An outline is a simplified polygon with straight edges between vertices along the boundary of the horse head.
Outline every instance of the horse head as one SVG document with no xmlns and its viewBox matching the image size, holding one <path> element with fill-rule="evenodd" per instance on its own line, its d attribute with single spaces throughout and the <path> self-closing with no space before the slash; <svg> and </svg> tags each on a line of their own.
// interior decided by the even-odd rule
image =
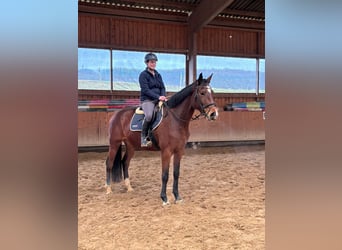
<svg viewBox="0 0 342 250">
<path fill-rule="evenodd" d="M 205 116 L 208 120 L 213 121 L 211 120 L 216 120 L 218 116 L 218 109 L 215 102 L 214 103 L 213 95 L 213 91 L 210 85 L 210 82 L 213 74 L 210 75 L 207 79 L 203 78 L 203 76 L 201 72 L 196 82 L 195 99 L 195 101 L 194 108 L 200 111 L 201 115 Z"/>
</svg>

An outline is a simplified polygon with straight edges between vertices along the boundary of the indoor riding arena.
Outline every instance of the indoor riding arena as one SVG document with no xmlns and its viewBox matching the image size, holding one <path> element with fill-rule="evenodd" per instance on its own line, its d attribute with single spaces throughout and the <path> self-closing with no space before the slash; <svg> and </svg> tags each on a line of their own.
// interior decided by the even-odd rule
<svg viewBox="0 0 342 250">
<path fill-rule="evenodd" d="M 173 0 L 156 0 L 132 1 L 116 0 L 92 1 L 78 0 L 78 36 L 79 42 L 78 93 L 78 250 L 99 249 L 123 250 L 196 249 L 245 249 L 258 250 L 265 249 L 265 121 L 266 117 L 264 68 L 265 48 L 265 0 L 232 0 L 228 1 L 192 0 L 179 1 Z M 145 149 L 137 150 L 129 165 L 129 179 L 132 190 L 128 190 L 125 181 L 111 183 L 111 193 L 106 186 L 106 163 L 109 145 L 109 124 L 111 117 L 124 108 L 140 106 L 139 73 L 144 69 L 143 57 L 148 52 L 154 52 L 159 58 L 156 68 L 163 78 L 169 99 L 183 88 L 195 82 L 201 72 L 206 79 L 213 72 L 210 83 L 214 104 L 218 109 L 218 118 L 209 122 L 200 110 L 195 110 L 189 125 L 190 134 L 181 160 L 178 185 L 181 201 L 176 203 L 173 193 L 174 173 L 172 156 L 166 190 L 169 204 L 164 205 L 161 198 L 162 178 L 162 159 L 160 151 Z"/>
</svg>

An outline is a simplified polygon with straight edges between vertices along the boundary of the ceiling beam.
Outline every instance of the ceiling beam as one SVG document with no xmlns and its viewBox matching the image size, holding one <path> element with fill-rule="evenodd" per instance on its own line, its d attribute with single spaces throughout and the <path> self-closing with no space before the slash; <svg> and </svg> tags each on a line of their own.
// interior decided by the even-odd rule
<svg viewBox="0 0 342 250">
<path fill-rule="evenodd" d="M 191 14 L 188 19 L 189 29 L 191 33 L 199 31 L 203 26 L 207 24 L 212 20 L 221 12 L 229 6 L 234 0 L 214 0 L 216 1 L 208 0 L 202 0 L 200 3 Z"/>
<path fill-rule="evenodd" d="M 137 18 L 141 20 L 144 19 L 148 20 L 167 21 L 175 22 L 186 23 L 187 19 L 187 14 L 175 14 L 171 15 L 166 12 L 152 12 L 148 10 L 141 10 L 118 8 L 114 8 L 110 6 L 98 6 L 83 4 L 78 4 L 78 12 L 84 14 L 90 14 L 108 16 L 113 16 L 111 17 L 119 16 L 123 18 Z"/>
<path fill-rule="evenodd" d="M 234 10 L 228 9 L 227 7 L 227 9 L 221 12 L 220 14 L 228 14 L 244 16 L 252 17 L 256 17 L 265 18 L 265 12 L 248 11 Z"/>
<path fill-rule="evenodd" d="M 155 6 L 156 7 L 163 8 L 161 7 L 180 9 L 190 11 L 192 11 L 196 6 L 197 5 L 184 2 L 175 1 L 155 0 L 141 0 L 137 1 L 127 0 L 123 0 L 119 1 L 110 1 L 113 2 L 117 2 L 130 4 L 141 5 Z"/>
</svg>

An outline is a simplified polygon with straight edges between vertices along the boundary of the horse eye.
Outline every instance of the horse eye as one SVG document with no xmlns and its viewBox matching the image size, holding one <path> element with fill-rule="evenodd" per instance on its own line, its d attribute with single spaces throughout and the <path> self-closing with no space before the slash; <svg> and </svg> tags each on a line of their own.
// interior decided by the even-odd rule
<svg viewBox="0 0 342 250">
<path fill-rule="evenodd" d="M 200 95 L 204 96 L 205 94 L 205 92 L 201 92 Z"/>
</svg>

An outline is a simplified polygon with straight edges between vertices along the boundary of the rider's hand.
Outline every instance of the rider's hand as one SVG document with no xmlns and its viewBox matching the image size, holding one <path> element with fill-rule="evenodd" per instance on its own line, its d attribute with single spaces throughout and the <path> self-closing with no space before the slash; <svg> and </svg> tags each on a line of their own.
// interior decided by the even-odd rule
<svg viewBox="0 0 342 250">
<path fill-rule="evenodd" d="M 160 96 L 159 99 L 161 101 L 167 101 L 167 98 L 164 96 Z"/>
</svg>

